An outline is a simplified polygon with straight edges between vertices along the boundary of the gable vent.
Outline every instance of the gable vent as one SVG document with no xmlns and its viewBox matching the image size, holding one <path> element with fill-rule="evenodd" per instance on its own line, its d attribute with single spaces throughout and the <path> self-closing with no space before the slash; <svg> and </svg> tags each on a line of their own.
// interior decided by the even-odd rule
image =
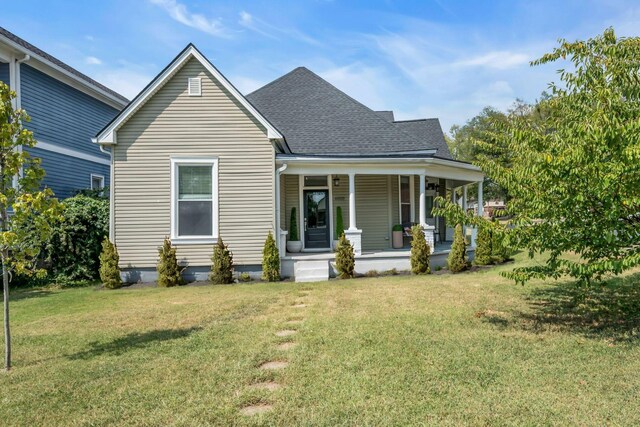
<svg viewBox="0 0 640 427">
<path fill-rule="evenodd" d="M 188 92 L 189 96 L 201 96 L 201 78 L 189 78 L 188 81 Z"/>
</svg>

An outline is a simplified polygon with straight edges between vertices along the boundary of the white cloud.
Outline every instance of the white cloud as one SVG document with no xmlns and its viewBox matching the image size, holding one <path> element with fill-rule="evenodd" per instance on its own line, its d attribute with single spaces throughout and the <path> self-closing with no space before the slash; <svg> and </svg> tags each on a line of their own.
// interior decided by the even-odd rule
<svg viewBox="0 0 640 427">
<path fill-rule="evenodd" d="M 143 71 L 136 70 L 132 70 L 128 68 L 117 68 L 104 70 L 98 73 L 93 73 L 92 77 L 97 81 L 112 89 L 130 99 L 136 96 L 151 80 L 153 76 Z"/>
<path fill-rule="evenodd" d="M 233 76 L 229 79 L 235 87 L 243 94 L 248 94 L 265 85 L 266 84 L 264 81 L 256 79 L 250 77 L 240 76 Z"/>
<path fill-rule="evenodd" d="M 530 61 L 529 55 L 507 51 L 494 51 L 485 54 L 456 62 L 454 65 L 466 67 L 475 67 L 473 66 L 501 69 L 506 69 L 515 67 L 526 64 Z"/>
<path fill-rule="evenodd" d="M 279 36 L 289 37 L 305 43 L 318 46 L 322 46 L 322 43 L 316 39 L 302 32 L 298 29 L 272 25 L 265 21 L 255 17 L 251 14 L 245 11 L 241 11 L 239 14 L 238 24 L 248 29 L 267 37 L 275 39 L 279 39 Z"/>
<path fill-rule="evenodd" d="M 102 63 L 102 61 L 98 58 L 93 56 L 89 56 L 85 58 L 85 63 L 89 65 L 101 65 Z"/>
<path fill-rule="evenodd" d="M 184 4 L 180 3 L 175 0 L 148 0 L 152 3 L 164 9 L 169 15 L 173 19 L 185 25 L 215 36 L 222 37 L 229 37 L 229 35 L 222 25 L 220 19 L 210 19 L 201 14 L 191 13 Z"/>
<path fill-rule="evenodd" d="M 383 69 L 379 68 L 366 66 L 360 63 L 355 63 L 346 66 L 329 68 L 317 73 L 323 78 L 353 98 L 370 108 L 376 110 L 392 109 L 394 106 L 388 103 L 388 97 L 398 94 L 391 83 L 389 77 Z"/>
</svg>

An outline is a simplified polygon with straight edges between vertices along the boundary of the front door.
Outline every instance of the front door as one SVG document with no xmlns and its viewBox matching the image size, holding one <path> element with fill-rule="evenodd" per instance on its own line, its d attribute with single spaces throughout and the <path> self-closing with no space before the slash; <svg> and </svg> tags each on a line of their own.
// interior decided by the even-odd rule
<svg viewBox="0 0 640 427">
<path fill-rule="evenodd" d="M 304 190 L 304 214 L 305 246 L 306 249 L 323 249 L 330 248 L 330 232 L 329 215 L 330 211 L 328 190 Z"/>
</svg>

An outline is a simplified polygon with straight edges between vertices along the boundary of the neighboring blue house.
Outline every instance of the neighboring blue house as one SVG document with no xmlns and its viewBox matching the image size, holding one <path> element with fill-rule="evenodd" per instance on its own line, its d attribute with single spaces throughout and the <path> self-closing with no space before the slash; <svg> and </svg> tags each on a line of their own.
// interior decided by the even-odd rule
<svg viewBox="0 0 640 427">
<path fill-rule="evenodd" d="M 25 109 L 32 119 L 25 126 L 32 131 L 38 143 L 36 147 L 27 149 L 32 156 L 41 158 L 46 174 L 43 185 L 52 189 L 58 198 L 65 198 L 73 195 L 76 191 L 90 188 L 97 189 L 109 185 L 111 160 L 109 154 L 101 151 L 97 145 L 91 142 L 91 138 L 109 122 L 128 102 L 126 98 L 104 86 L 6 30 L 0 26 L 0 80 L 8 84 L 17 94 L 14 107 Z"/>
</svg>

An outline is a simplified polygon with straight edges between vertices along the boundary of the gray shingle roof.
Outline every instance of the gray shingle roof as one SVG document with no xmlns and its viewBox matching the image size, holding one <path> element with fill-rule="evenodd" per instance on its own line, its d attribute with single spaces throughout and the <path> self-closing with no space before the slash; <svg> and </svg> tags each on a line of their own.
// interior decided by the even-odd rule
<svg viewBox="0 0 640 427">
<path fill-rule="evenodd" d="M 381 117 L 390 122 L 392 122 L 395 120 L 393 111 L 388 110 L 385 110 L 381 111 L 375 111 L 375 113 L 379 115 Z"/>
<path fill-rule="evenodd" d="M 62 68 L 77 77 L 98 88 L 103 91 L 108 93 L 119 100 L 123 103 L 127 103 L 128 99 L 125 97 L 103 85 L 63 62 L 33 45 L 2 27 L 0 27 L 0 34 L 31 52 L 45 59 Z"/>
<path fill-rule="evenodd" d="M 260 112 L 284 134 L 286 141 L 292 152 L 299 154 L 364 154 L 415 151 L 436 148 L 430 145 L 431 141 L 438 141 L 437 135 L 425 139 L 422 131 L 438 131 L 443 140 L 441 129 L 432 126 L 425 128 L 419 133 L 404 130 L 404 126 L 388 120 L 391 115 L 387 112 L 381 114 L 370 109 L 352 98 L 306 68 L 300 67 L 246 96 L 246 97 Z"/>
<path fill-rule="evenodd" d="M 402 121 L 395 121 L 394 124 L 405 132 L 410 133 L 421 139 L 423 141 L 431 148 L 437 149 L 436 156 L 442 158 L 453 159 L 449 150 L 438 118 L 431 118 L 429 119 L 408 120 Z"/>
</svg>

